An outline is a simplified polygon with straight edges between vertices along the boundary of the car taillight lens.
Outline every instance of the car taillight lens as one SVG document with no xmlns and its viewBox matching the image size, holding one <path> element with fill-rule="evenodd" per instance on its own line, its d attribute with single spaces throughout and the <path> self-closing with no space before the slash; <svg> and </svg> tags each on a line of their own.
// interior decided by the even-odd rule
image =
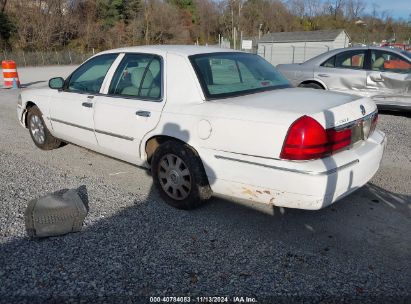
<svg viewBox="0 0 411 304">
<path fill-rule="evenodd" d="M 325 130 L 316 120 L 308 116 L 303 116 L 295 121 L 291 126 L 288 131 L 280 157 L 284 159 L 293 160 L 308 160 L 321 158 L 336 152 L 350 145 L 351 143 L 351 129 L 338 130 L 330 129 Z"/>
</svg>

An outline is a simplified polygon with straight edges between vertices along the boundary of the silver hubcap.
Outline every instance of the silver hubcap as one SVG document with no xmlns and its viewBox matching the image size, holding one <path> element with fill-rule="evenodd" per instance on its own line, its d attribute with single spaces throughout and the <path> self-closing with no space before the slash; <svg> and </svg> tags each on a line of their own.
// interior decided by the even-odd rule
<svg viewBox="0 0 411 304">
<path fill-rule="evenodd" d="M 38 144 L 43 144 L 45 140 L 45 135 L 44 126 L 39 116 L 35 115 L 32 115 L 30 119 L 30 129 L 34 139 Z"/>
<path fill-rule="evenodd" d="M 190 172 L 187 166 L 182 159 L 177 156 L 173 154 L 167 154 L 161 158 L 159 167 L 158 168 L 158 177 L 162 188 L 167 194 L 167 195 L 176 200 L 182 200 L 186 199 L 189 195 L 191 190 L 191 177 Z"/>
</svg>

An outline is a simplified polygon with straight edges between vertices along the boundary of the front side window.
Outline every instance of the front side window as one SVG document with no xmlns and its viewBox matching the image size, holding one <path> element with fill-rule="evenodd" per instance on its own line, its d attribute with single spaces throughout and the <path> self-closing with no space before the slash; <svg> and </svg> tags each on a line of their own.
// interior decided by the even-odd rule
<svg viewBox="0 0 411 304">
<path fill-rule="evenodd" d="M 127 97 L 133 97 L 151 100 L 157 100 L 161 98 L 161 61 L 158 56 L 147 54 L 126 54 L 115 73 L 109 89 L 109 94 Z"/>
<path fill-rule="evenodd" d="M 365 50 L 361 50 L 357 51 L 352 51 L 344 52 L 340 53 L 335 56 L 335 67 L 339 68 L 358 69 L 362 69 L 364 65 L 365 54 Z"/>
<path fill-rule="evenodd" d="M 87 61 L 74 72 L 70 77 L 67 88 L 70 91 L 82 93 L 97 94 L 100 90 L 101 86 L 108 71 L 115 59 L 117 58 L 118 54 L 105 54 L 93 58 Z"/>
<path fill-rule="evenodd" d="M 287 79 L 270 64 L 258 55 L 231 52 L 233 53 L 215 53 L 195 55 L 189 57 L 192 64 L 201 84 L 203 90 L 207 98 L 221 98 L 244 95 L 258 92 L 289 87 L 291 86 Z"/>
<path fill-rule="evenodd" d="M 377 71 L 384 71 L 398 73 L 411 73 L 411 63 L 405 60 L 405 59 L 394 53 L 385 51 L 377 50 L 371 50 L 371 64 L 372 70 Z"/>
</svg>

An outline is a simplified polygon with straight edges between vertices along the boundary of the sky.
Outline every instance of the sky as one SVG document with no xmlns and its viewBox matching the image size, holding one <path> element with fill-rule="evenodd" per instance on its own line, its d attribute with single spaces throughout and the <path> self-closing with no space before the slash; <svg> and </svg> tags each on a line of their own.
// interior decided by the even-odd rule
<svg viewBox="0 0 411 304">
<path fill-rule="evenodd" d="M 386 11 L 393 17 L 397 19 L 402 18 L 406 20 L 410 20 L 411 10 L 411 0 L 366 0 L 367 6 L 365 13 L 371 13 L 373 9 L 373 6 L 374 2 L 377 6 L 378 4 L 378 9 L 377 9 L 379 12 Z"/>
</svg>

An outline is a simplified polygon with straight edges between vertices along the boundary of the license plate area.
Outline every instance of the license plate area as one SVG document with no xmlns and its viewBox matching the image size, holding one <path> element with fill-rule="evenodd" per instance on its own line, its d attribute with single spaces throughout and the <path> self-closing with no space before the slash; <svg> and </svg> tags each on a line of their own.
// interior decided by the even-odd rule
<svg viewBox="0 0 411 304">
<path fill-rule="evenodd" d="M 356 125 L 352 127 L 352 134 L 351 141 L 353 144 L 359 141 L 363 140 L 367 140 L 370 135 L 371 131 L 372 123 L 372 115 L 371 117 L 367 117 L 367 118 L 356 123 Z"/>
</svg>

